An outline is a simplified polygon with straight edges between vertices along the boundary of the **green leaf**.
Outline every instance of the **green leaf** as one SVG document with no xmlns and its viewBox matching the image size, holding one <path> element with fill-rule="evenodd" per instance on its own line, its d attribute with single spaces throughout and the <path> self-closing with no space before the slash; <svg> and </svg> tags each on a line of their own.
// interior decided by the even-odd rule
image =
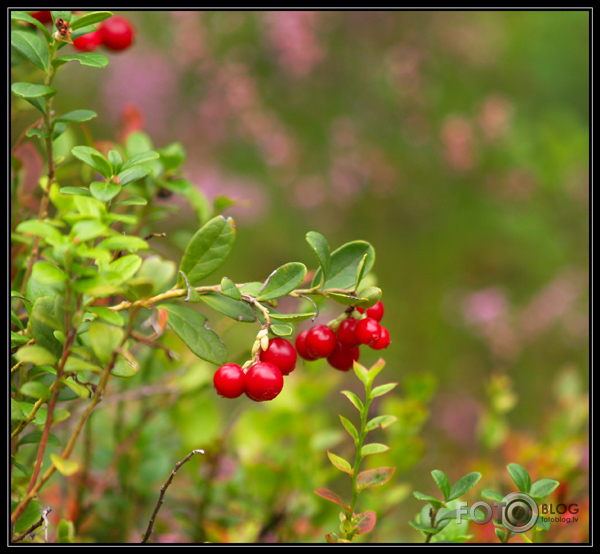
<svg viewBox="0 0 600 554">
<path fill-rule="evenodd" d="M 42 261 L 37 261 L 34 266 L 36 274 L 35 275 L 36 282 L 42 285 L 52 284 L 58 282 L 67 281 L 67 275 L 58 267 L 50 262 Z"/>
<path fill-rule="evenodd" d="M 124 337 L 124 331 L 119 327 L 114 326 L 97 320 L 90 323 L 89 334 L 90 344 L 94 353 L 100 362 L 107 363 L 111 360 L 113 353 L 120 345 Z"/>
<path fill-rule="evenodd" d="M 328 278 L 331 261 L 331 255 L 329 246 L 324 236 L 315 231 L 309 231 L 306 235 L 306 240 L 315 253 L 322 272 L 326 279 Z"/>
<path fill-rule="evenodd" d="M 362 413 L 363 409 L 364 411 L 364 406 L 362 402 L 354 392 L 345 390 L 340 392 L 342 394 L 348 398 L 352 404 L 356 407 L 358 411 Z"/>
<path fill-rule="evenodd" d="M 407 523 L 415 529 L 424 533 L 433 535 L 438 533 L 441 529 L 435 528 L 429 525 L 418 523 L 411 520 Z"/>
<path fill-rule="evenodd" d="M 65 476 L 70 476 L 74 474 L 79 470 L 79 466 L 77 462 L 71 460 L 65 459 L 55 454 L 50 453 L 50 457 L 51 461 L 59 472 L 60 473 Z"/>
<path fill-rule="evenodd" d="M 373 398 L 384 395 L 394 389 L 398 384 L 399 383 L 389 383 L 374 388 L 371 392 L 371 397 Z"/>
<path fill-rule="evenodd" d="M 296 262 L 290 262 L 280 267 L 273 272 L 265 282 L 263 290 L 259 292 L 258 301 L 276 299 L 285 296 L 297 288 L 303 281 L 307 272 L 307 268 L 302 263 Z"/>
<path fill-rule="evenodd" d="M 53 22 L 56 22 L 58 18 L 61 18 L 68 22 L 70 22 L 73 15 L 71 11 L 55 10 L 57 11 L 51 11 Z"/>
<path fill-rule="evenodd" d="M 370 443 L 363 446 L 361 450 L 361 456 L 371 455 L 385 452 L 391 449 L 387 445 L 380 443 Z"/>
<path fill-rule="evenodd" d="M 62 187 L 58 190 L 60 194 L 72 196 L 91 196 L 90 192 L 87 188 L 79 187 Z"/>
<path fill-rule="evenodd" d="M 138 370 L 137 364 L 133 363 L 133 360 L 129 359 L 122 355 L 118 355 L 115 361 L 115 363 L 111 372 L 112 375 L 123 378 L 127 378 L 132 377 L 137 374 Z"/>
<path fill-rule="evenodd" d="M 501 542 L 504 542 L 506 537 L 505 531 L 504 530 L 499 528 L 495 528 L 494 530 L 496 535 Z"/>
<path fill-rule="evenodd" d="M 287 337 L 293 335 L 293 326 L 286 324 L 273 324 L 269 327 L 269 331 L 274 335 L 280 337 Z"/>
<path fill-rule="evenodd" d="M 108 160 L 109 162 L 117 173 L 121 170 L 121 165 L 122 167 L 123 162 L 122 158 L 118 151 L 114 150 L 110 150 L 108 153 Z"/>
<path fill-rule="evenodd" d="M 322 286 L 323 289 L 350 289 L 355 288 L 356 284 L 357 273 L 361 264 L 364 264 L 363 269 L 363 274 L 367 274 L 373 266 L 375 258 L 375 252 L 371 244 L 365 241 L 354 241 L 345 244 L 336 250 L 331 255 L 329 273 Z M 317 284 L 321 281 L 322 275 L 320 267 L 315 273 L 313 280 L 313 285 Z M 363 259 L 365 255 L 367 256 L 363 263 Z"/>
<path fill-rule="evenodd" d="M 27 13 L 22 11 L 11 11 L 11 21 L 21 21 L 26 22 L 35 26 L 40 30 L 48 42 L 52 41 L 51 40 L 51 36 L 47 28 L 39 21 L 31 16 Z"/>
<path fill-rule="evenodd" d="M 105 248 L 111 250 L 127 250 L 131 252 L 134 252 L 140 249 L 148 249 L 148 245 L 146 241 L 136 236 L 120 235 L 116 235 L 106 239 L 97 245 L 97 248 Z"/>
<path fill-rule="evenodd" d="M 136 155 L 132 157 L 126 161 L 122 164 L 121 171 L 128 169 L 137 165 L 145 163 L 159 158 L 159 154 L 154 151 L 148 151 Z"/>
<path fill-rule="evenodd" d="M 227 277 L 223 277 L 221 281 L 221 293 L 226 296 L 234 300 L 241 300 L 242 296 L 238 288 L 234 282 Z"/>
<path fill-rule="evenodd" d="M 15 523 L 14 531 L 17 535 L 22 533 L 30 527 L 39 521 L 41 516 L 41 505 L 35 501 L 31 501 L 19 519 Z"/>
<path fill-rule="evenodd" d="M 436 484 L 442 493 L 445 500 L 449 500 L 448 499 L 450 495 L 451 486 L 450 482 L 448 478 L 444 472 L 440 470 L 432 470 L 431 474 Z"/>
<path fill-rule="evenodd" d="M 11 87 L 11 91 L 16 95 L 27 99 L 43 97 L 49 97 L 54 96 L 57 92 L 57 90 L 51 87 L 44 85 L 39 85 L 23 82 L 16 82 Z"/>
<path fill-rule="evenodd" d="M 434 497 L 425 494 L 418 491 L 413 491 L 413 496 L 419 500 L 423 501 L 428 502 L 433 505 L 433 507 L 437 509 L 445 505 L 445 503 Z"/>
<path fill-rule="evenodd" d="M 37 430 L 29 433 L 21 438 L 18 443 L 19 445 L 34 444 L 39 444 L 43 435 L 43 431 Z M 56 447 L 61 447 L 61 441 L 55 434 L 49 433 L 47 437 L 46 445 Z"/>
<path fill-rule="evenodd" d="M 316 312 L 314 311 L 303 313 L 280 313 L 271 308 L 269 310 L 271 320 L 273 320 L 285 322 L 296 323 L 309 319 L 316 317 Z"/>
<path fill-rule="evenodd" d="M 139 197 L 131 197 L 124 200 L 116 202 L 111 205 L 116 206 L 120 206 L 139 205 L 143 206 L 148 204 L 148 202 L 145 198 Z"/>
<path fill-rule="evenodd" d="M 152 165 L 148 164 L 138 164 L 125 169 L 121 168 L 121 170 L 117 176 L 121 186 L 124 186 L 130 183 L 138 180 L 150 174 L 153 170 Z"/>
<path fill-rule="evenodd" d="M 484 498 L 495 501 L 496 502 L 500 502 L 504 499 L 504 495 L 503 495 L 496 491 L 488 489 L 486 489 L 481 492 L 481 496 Z"/>
<path fill-rule="evenodd" d="M 549 496 L 560 485 L 559 481 L 551 479 L 540 479 L 540 480 L 533 482 L 530 487 L 529 494 L 533 496 L 537 496 L 543 498 Z"/>
<path fill-rule="evenodd" d="M 235 300 L 218 293 L 201 294 L 199 299 L 217 311 L 237 321 L 244 322 L 254 322 L 257 318 L 256 314 L 252 308 L 247 304 L 241 301 Z"/>
<path fill-rule="evenodd" d="M 354 440 L 355 442 L 359 440 L 359 435 L 357 430 L 355 426 L 346 418 L 345 417 L 340 415 L 340 419 L 342 423 L 342 424 L 346 430 Z"/>
<path fill-rule="evenodd" d="M 56 119 L 55 118 L 55 122 L 84 122 L 92 119 L 98 115 L 90 110 L 80 109 L 78 110 L 74 110 L 66 113 Z"/>
<path fill-rule="evenodd" d="M 42 347 L 36 344 L 22 347 L 16 352 L 15 357 L 19 362 L 26 363 L 31 363 L 37 366 L 53 365 L 57 362 L 57 358 L 53 354 L 53 353 Z"/>
<path fill-rule="evenodd" d="M 98 220 L 92 219 L 90 220 L 80 220 L 74 224 L 71 230 L 71 235 L 77 238 L 77 242 L 83 242 L 110 234 L 107 225 Z"/>
<path fill-rule="evenodd" d="M 530 493 L 531 483 L 531 479 L 526 469 L 519 465 L 520 464 L 512 463 L 507 466 L 507 468 L 509 473 L 515 484 L 520 491 L 526 493 Z"/>
<path fill-rule="evenodd" d="M 112 12 L 106 11 L 98 11 L 94 12 L 90 12 L 79 17 L 71 22 L 70 26 L 72 30 L 75 30 L 82 27 L 89 25 L 93 25 L 111 17 L 113 15 Z"/>
<path fill-rule="evenodd" d="M 23 395 L 42 400 L 47 401 L 50 397 L 51 393 L 48 387 L 42 383 L 38 381 L 30 381 L 25 383 L 20 387 L 20 391 Z"/>
<path fill-rule="evenodd" d="M 540 516 L 536 522 L 536 527 L 541 530 L 546 531 L 550 530 L 550 521 L 546 518 L 542 516 Z"/>
<path fill-rule="evenodd" d="M 18 224 L 15 230 L 19 233 L 33 235 L 51 239 L 56 241 L 61 239 L 62 235 L 58 229 L 49 223 L 37 220 L 26 220 Z"/>
<path fill-rule="evenodd" d="M 121 186 L 109 181 L 104 182 L 100 181 L 91 182 L 89 190 L 94 197 L 102 202 L 107 203 L 119 194 L 122 190 Z"/>
<path fill-rule="evenodd" d="M 356 360 L 353 365 L 353 368 L 354 372 L 361 381 L 366 385 L 369 383 L 369 377 L 367 368 L 366 368 L 358 362 Z"/>
<path fill-rule="evenodd" d="M 356 478 L 356 484 L 359 491 L 365 488 L 383 485 L 390 480 L 395 471 L 395 467 L 380 467 L 377 468 L 366 470 L 359 473 Z"/>
<path fill-rule="evenodd" d="M 453 485 L 450 491 L 449 498 L 448 496 L 447 501 L 453 500 L 463 495 L 476 485 L 475 484 L 481 479 L 481 473 L 477 472 L 472 472 L 463 477 Z"/>
<path fill-rule="evenodd" d="M 341 471 L 350 474 L 348 475 L 353 475 L 353 471 L 352 467 L 349 462 L 339 456 L 336 455 L 327 450 L 327 454 L 329 459 L 334 466 Z"/>
<path fill-rule="evenodd" d="M 109 264 L 109 271 L 119 274 L 122 280 L 128 280 L 135 275 L 142 263 L 142 258 L 134 254 L 130 254 L 121 257 Z"/>
<path fill-rule="evenodd" d="M 227 352 L 225 346 L 217 334 L 206 326 L 207 320 L 205 316 L 191 309 L 178 305 L 170 304 L 162 306 L 169 312 L 169 324 L 171 328 L 196 356 L 209 362 L 220 365 L 226 362 L 227 358 Z"/>
<path fill-rule="evenodd" d="M 11 45 L 15 48 L 28 60 L 38 68 L 46 72 L 49 70 L 50 62 L 50 57 L 47 42 L 38 35 L 34 33 L 25 31 L 13 30 L 11 33 Z"/>
<path fill-rule="evenodd" d="M 99 373 L 103 370 L 101 367 L 88 361 L 78 357 L 70 355 L 65 363 L 64 369 L 67 373 L 71 372 L 75 373 L 83 371 L 89 371 L 95 373 Z"/>
<path fill-rule="evenodd" d="M 183 256 L 179 269 L 187 275 L 190 285 L 194 285 L 206 277 L 210 275 L 224 263 L 231 251 L 235 240 L 235 223 L 232 218 L 225 218 L 218 216 L 209 221 L 200 229 L 194 235 L 188 244 Z M 183 286 L 184 280 L 180 275 L 177 286 Z"/>
<path fill-rule="evenodd" d="M 389 426 L 398 420 L 397 416 L 389 415 L 380 415 L 382 416 L 377 416 L 370 420 L 367 424 L 365 428 L 367 432 L 371 431 L 379 427 L 383 429 L 387 428 Z"/>
<path fill-rule="evenodd" d="M 64 378 L 60 380 L 80 398 L 90 398 L 91 394 L 90 390 L 83 385 L 74 381 L 69 378 Z"/>
<path fill-rule="evenodd" d="M 96 68 L 103 68 L 107 66 L 110 60 L 105 55 L 93 52 L 74 54 L 62 56 L 54 60 L 53 65 L 58 66 L 71 61 L 78 61 L 81 65 Z"/>
<path fill-rule="evenodd" d="M 107 179 L 112 175 L 112 167 L 106 158 L 96 149 L 88 146 L 77 146 L 71 149 L 71 153 L 76 157 L 91 167 Z"/>
<path fill-rule="evenodd" d="M 30 323 L 32 335 L 37 346 L 43 348 L 51 353 L 56 361 L 61 356 L 63 348 L 59 341 L 54 337 L 54 330 L 60 330 L 61 326 L 56 320 L 54 307 L 55 297 L 49 296 L 39 296 L 34 302 L 30 316 L 31 318 Z M 32 274 L 31 281 L 34 275 Z"/>
</svg>

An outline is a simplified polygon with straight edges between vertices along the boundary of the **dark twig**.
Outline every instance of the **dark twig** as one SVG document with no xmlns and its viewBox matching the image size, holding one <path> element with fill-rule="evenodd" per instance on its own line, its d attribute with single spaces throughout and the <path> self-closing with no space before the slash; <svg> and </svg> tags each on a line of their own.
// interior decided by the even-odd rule
<svg viewBox="0 0 600 554">
<path fill-rule="evenodd" d="M 14 543 L 21 541 L 31 534 L 39 527 L 45 524 L 47 515 L 52 511 L 50 507 L 48 507 L 42 510 L 42 515 L 38 521 L 32 525 L 25 531 L 20 535 L 16 537 L 12 538 L 11 542 Z"/>
<path fill-rule="evenodd" d="M 144 536 L 142 539 L 141 543 L 146 543 L 149 539 L 152 533 L 155 519 L 164 501 L 165 494 L 167 489 L 170 485 L 176 473 L 180 467 L 192 458 L 194 454 L 204 454 L 204 450 L 200 449 L 194 450 L 183 459 L 176 464 L 168 479 L 161 488 L 159 498 L 149 521 L 148 527 Z"/>
</svg>

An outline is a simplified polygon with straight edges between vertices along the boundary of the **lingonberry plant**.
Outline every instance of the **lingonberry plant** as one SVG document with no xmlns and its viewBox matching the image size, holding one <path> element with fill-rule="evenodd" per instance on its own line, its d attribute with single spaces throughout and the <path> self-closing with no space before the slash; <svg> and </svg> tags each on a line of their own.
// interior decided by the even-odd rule
<svg viewBox="0 0 600 554">
<path fill-rule="evenodd" d="M 31 107 L 39 114 L 35 123 L 25 128 L 12 149 L 12 211 L 11 356 L 11 404 L 12 530 L 19 541 L 38 523 L 40 510 L 37 496 L 56 471 L 65 476 L 76 474 L 80 465 L 69 458 L 94 409 L 104 397 L 109 379 L 133 377 L 138 372 L 137 348 L 159 348 L 172 355 L 159 340 L 167 324 L 195 356 L 218 366 L 213 379 L 216 395 L 229 399 L 244 396 L 257 403 L 276 399 L 296 365 L 297 353 L 291 341 L 296 323 L 318 317 L 316 296 L 340 305 L 342 313 L 327 325 L 319 324 L 308 330 L 302 347 L 296 339 L 297 352 L 307 360 L 327 358 L 333 368 L 347 372 L 358 358 L 358 343 L 377 346 L 381 329 L 377 320 L 358 312 L 379 305 L 382 291 L 365 280 L 375 261 L 373 245 L 361 240 L 349 242 L 332 251 L 323 235 L 312 230 L 305 237 L 319 264 L 307 283 L 307 266 L 293 261 L 280 266 L 260 281 L 236 283 L 225 276 L 215 284 L 205 284 L 231 254 L 237 233 L 234 219 L 217 214 L 179 171 L 186 154 L 179 143 L 155 150 L 145 133 L 133 133 L 103 152 L 90 144 L 71 147 L 70 156 L 56 156 L 55 143 L 71 124 L 83 123 L 97 116 L 87 108 L 56 114 L 54 78 L 63 65 L 75 61 L 86 67 L 104 68 L 110 60 L 94 51 L 99 41 L 110 50 L 123 50 L 131 45 L 134 33 L 129 22 L 106 11 L 77 14 L 67 11 L 51 11 L 51 30 L 39 13 L 11 12 L 15 112 Z M 362 457 L 382 450 L 382 444 L 363 445 L 367 431 L 390 424 L 390 418 L 366 420 L 370 401 L 391 389 L 391 385 L 371 389 L 372 380 L 384 365 L 382 361 L 369 372 L 357 365 L 353 365 L 367 392 L 364 404 L 349 391 L 344 391 L 361 413 L 360 431 L 342 420 L 356 442 L 357 453 L 352 472 L 353 498 L 345 511 L 344 538 L 372 527 L 374 516 L 354 513 L 359 492 L 387 480 L 393 470 L 358 472 Z M 137 235 L 154 213 L 153 202 L 167 191 L 184 196 L 196 211 L 201 225 L 186 246 L 179 266 L 148 251 L 163 234 Z M 259 328 L 246 363 L 241 366 L 229 361 L 225 342 L 208 324 L 208 317 L 191 304 L 215 310 L 239 323 L 257 323 Z M 46 174 L 39 182 L 41 197 L 37 215 L 17 204 L 22 168 L 16 148 L 27 139 L 37 140 L 45 158 Z M 348 319 L 370 323 L 350 348 L 341 342 L 336 331 Z M 65 446 L 53 434 L 54 425 L 67 418 L 78 418 Z M 285 297 L 295 299 L 298 311 L 285 314 L 277 309 L 278 300 Z M 79 399 L 83 406 L 74 412 L 58 407 L 60 401 Z M 34 456 L 22 447 L 33 444 L 38 448 Z M 60 446 L 60 454 L 47 453 L 50 446 Z M 69 534 L 66 521 L 60 531 Z"/>
</svg>

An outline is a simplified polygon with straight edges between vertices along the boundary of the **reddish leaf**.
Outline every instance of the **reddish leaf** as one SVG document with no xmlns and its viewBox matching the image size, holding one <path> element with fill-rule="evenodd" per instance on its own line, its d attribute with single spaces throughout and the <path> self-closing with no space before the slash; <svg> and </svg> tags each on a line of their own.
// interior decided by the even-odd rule
<svg viewBox="0 0 600 554">
<path fill-rule="evenodd" d="M 318 489 L 314 491 L 314 492 L 325 499 L 337 504 L 344 508 L 344 509 L 349 510 L 349 508 L 337 494 L 327 489 Z"/>
<path fill-rule="evenodd" d="M 367 511 L 364 513 L 355 515 L 357 522 L 357 534 L 363 534 L 372 531 L 375 526 L 376 522 L 376 513 L 373 511 Z"/>
<path fill-rule="evenodd" d="M 359 490 L 370 487 L 381 485 L 387 482 L 391 477 L 395 471 L 395 467 L 381 467 L 364 471 L 358 474 L 357 479 L 357 485 Z"/>
</svg>

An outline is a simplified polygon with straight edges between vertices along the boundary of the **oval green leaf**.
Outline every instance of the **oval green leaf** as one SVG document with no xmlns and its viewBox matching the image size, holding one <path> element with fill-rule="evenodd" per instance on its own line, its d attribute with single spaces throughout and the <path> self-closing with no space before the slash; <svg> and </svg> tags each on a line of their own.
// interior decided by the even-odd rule
<svg viewBox="0 0 600 554">
<path fill-rule="evenodd" d="M 290 262 L 278 268 L 272 273 L 264 284 L 264 288 L 259 293 L 258 300 L 271 300 L 283 297 L 298 287 L 303 281 L 308 270 L 304 264 L 297 262 Z"/>
<path fill-rule="evenodd" d="M 181 306 L 172 304 L 162 306 L 169 312 L 169 324 L 171 328 L 196 356 L 209 362 L 220 365 L 226 362 L 227 358 L 227 352 L 225 346 L 217 334 L 206 326 L 207 318 L 203 315 L 191 309 Z"/>
<path fill-rule="evenodd" d="M 191 239 L 184 253 L 179 269 L 187 275 L 189 283 L 193 285 L 210 275 L 224 263 L 232 250 L 235 239 L 235 223 L 233 219 L 217 216 L 206 223 Z M 178 283 L 180 287 L 184 285 L 184 281 L 180 274 Z"/>
<path fill-rule="evenodd" d="M 362 275 L 366 275 L 373 266 L 375 259 L 375 251 L 371 244 L 365 241 L 354 241 L 345 244 L 336 250 L 331 255 L 329 273 L 322 286 L 323 289 L 352 289 L 356 287 L 357 275 L 360 267 Z M 322 278 L 322 272 L 320 268 L 314 274 L 313 285 L 318 284 Z"/>
</svg>

